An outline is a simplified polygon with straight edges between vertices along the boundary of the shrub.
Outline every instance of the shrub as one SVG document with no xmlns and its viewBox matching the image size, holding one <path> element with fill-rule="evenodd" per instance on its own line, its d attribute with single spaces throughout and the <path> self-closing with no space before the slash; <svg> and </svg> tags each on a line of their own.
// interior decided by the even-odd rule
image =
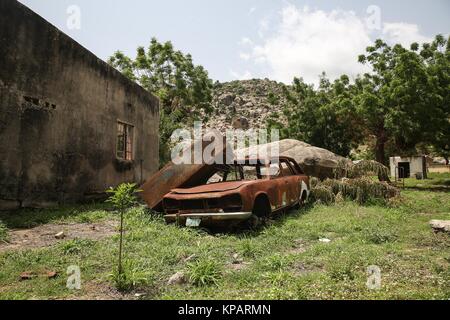
<svg viewBox="0 0 450 320">
<path fill-rule="evenodd" d="M 240 242 L 239 247 L 241 255 L 248 258 L 255 258 L 258 252 L 254 244 L 251 239 L 244 239 Z"/>
<path fill-rule="evenodd" d="M 364 177 L 368 177 L 372 175 L 378 176 L 381 181 L 389 181 L 389 169 L 385 166 L 377 161 L 371 160 L 362 160 L 355 163 L 350 162 L 345 160 L 339 162 L 336 169 L 334 169 L 334 174 L 336 179 L 341 178 L 348 178 L 352 179 Z"/>
<path fill-rule="evenodd" d="M 7 228 L 1 220 L 0 222 L 0 241 L 7 241 L 9 237 L 8 234 L 8 230 Z"/>
<path fill-rule="evenodd" d="M 355 269 L 354 265 L 350 262 L 349 261 L 348 261 L 341 262 L 337 262 L 333 263 L 328 271 L 329 276 L 333 279 L 339 281 L 344 281 L 353 280 L 355 277 Z"/>
<path fill-rule="evenodd" d="M 122 271 L 122 256 L 123 234 L 123 223 L 125 210 L 136 204 L 137 204 L 137 198 L 135 194 L 142 191 L 137 189 L 137 185 L 133 183 L 125 183 L 119 185 L 116 189 L 112 188 L 108 189 L 106 192 L 112 195 L 105 201 L 112 204 L 116 210 L 120 213 L 120 238 L 119 247 L 118 270 L 118 274 L 120 275 Z"/>
<path fill-rule="evenodd" d="M 221 266 L 215 261 L 209 258 L 205 259 L 200 259 L 188 264 L 188 271 L 189 279 L 194 285 L 199 286 L 217 285 L 221 277 Z"/>
<path fill-rule="evenodd" d="M 90 240 L 77 239 L 73 239 L 65 242 L 60 245 L 62 251 L 65 255 L 74 254 L 81 252 L 82 248 L 90 246 L 94 243 Z"/>
<path fill-rule="evenodd" d="M 346 178 L 340 179 L 328 179 L 319 183 L 311 189 L 311 195 L 314 200 L 326 204 L 334 203 L 337 195 L 341 198 L 353 200 L 361 204 L 367 203 L 374 199 L 381 199 L 386 201 L 391 198 L 399 196 L 399 190 L 385 182 L 377 182 L 368 177 L 359 177 L 361 178 L 350 179 Z"/>
<path fill-rule="evenodd" d="M 276 96 L 273 92 L 269 92 L 268 97 L 267 95 L 267 99 L 269 103 L 269 104 L 274 105 L 278 105 L 279 101 L 279 97 Z"/>
<path fill-rule="evenodd" d="M 362 230 L 363 239 L 367 242 L 375 244 L 380 244 L 392 242 L 395 242 L 398 238 L 397 232 L 392 227 L 379 223 L 369 225 Z"/>
<path fill-rule="evenodd" d="M 127 259 L 123 261 L 123 265 L 121 270 L 115 269 L 110 276 L 115 286 L 119 291 L 126 292 L 130 291 L 140 286 L 147 286 L 153 279 L 153 275 L 149 272 L 147 267 L 142 265 L 137 264 L 131 260 Z"/>
<path fill-rule="evenodd" d="M 311 189 L 311 194 L 310 194 L 312 201 L 325 204 L 330 204 L 334 202 L 334 194 L 331 188 L 327 186 L 323 185 L 318 185 Z"/>
</svg>

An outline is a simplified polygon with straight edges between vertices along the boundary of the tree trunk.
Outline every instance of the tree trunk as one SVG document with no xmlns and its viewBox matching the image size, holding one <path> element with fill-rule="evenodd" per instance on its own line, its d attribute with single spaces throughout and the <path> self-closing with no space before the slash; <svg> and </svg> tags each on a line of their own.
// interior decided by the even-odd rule
<svg viewBox="0 0 450 320">
<path fill-rule="evenodd" d="M 377 138 L 376 143 L 376 149 L 375 151 L 376 161 L 386 165 L 385 154 L 385 143 L 384 139 Z"/>
</svg>

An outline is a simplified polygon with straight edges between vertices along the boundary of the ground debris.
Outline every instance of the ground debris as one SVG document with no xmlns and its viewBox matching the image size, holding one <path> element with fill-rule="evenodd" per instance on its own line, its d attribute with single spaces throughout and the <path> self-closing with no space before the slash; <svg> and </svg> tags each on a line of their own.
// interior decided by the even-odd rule
<svg viewBox="0 0 450 320">
<path fill-rule="evenodd" d="M 59 231 L 56 235 L 55 233 L 55 238 L 58 239 L 63 239 L 65 238 L 65 234 L 62 230 L 60 233 Z"/>
<path fill-rule="evenodd" d="M 178 272 L 176 273 L 170 277 L 167 283 L 169 285 L 178 285 L 183 284 L 187 282 L 185 275 L 183 272 Z"/>
<path fill-rule="evenodd" d="M 37 277 L 37 276 L 38 275 L 33 272 L 22 272 L 20 275 L 20 279 L 23 280 L 30 280 Z"/>
<path fill-rule="evenodd" d="M 430 223 L 431 226 L 435 232 L 445 232 L 450 233 L 450 220 L 431 220 Z"/>
</svg>

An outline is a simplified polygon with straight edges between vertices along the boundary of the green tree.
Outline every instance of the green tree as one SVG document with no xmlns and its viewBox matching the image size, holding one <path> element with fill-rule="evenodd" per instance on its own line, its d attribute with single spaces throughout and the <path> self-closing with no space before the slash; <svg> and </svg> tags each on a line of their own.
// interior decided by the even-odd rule
<svg viewBox="0 0 450 320">
<path fill-rule="evenodd" d="M 212 110 L 211 106 L 213 82 L 208 76 L 207 72 L 202 66 L 194 65 L 191 55 L 175 50 L 171 42 L 160 43 L 153 37 L 148 48 L 138 47 L 135 59 L 130 58 L 119 51 L 109 58 L 108 62 L 132 80 L 138 83 L 150 92 L 159 97 L 161 106 L 160 160 L 163 164 L 169 160 L 169 148 L 168 144 L 173 130 L 180 127 L 182 123 L 188 124 L 200 116 L 208 115 Z"/>
<path fill-rule="evenodd" d="M 319 147 L 325 148 L 343 156 L 348 156 L 353 148 L 357 146 L 361 139 L 360 130 L 358 130 L 358 119 L 354 116 L 355 112 L 355 108 L 352 102 L 353 87 L 349 82 L 349 78 L 345 75 L 336 80 L 332 83 L 328 80 L 325 74 L 321 74 L 319 87 L 316 91 L 312 85 L 307 84 L 300 78 L 295 78 L 291 87 L 284 87 L 284 94 L 288 102 L 283 111 L 284 115 L 288 122 L 287 126 L 282 125 L 278 119 L 269 119 L 269 127 L 280 129 L 280 134 L 281 138 L 291 138 L 301 140 Z"/>
<path fill-rule="evenodd" d="M 437 92 L 435 87 L 436 83 L 423 56 L 418 53 L 419 44 L 412 44 L 411 49 L 407 49 L 398 44 L 392 47 L 381 40 L 377 40 L 374 45 L 367 48 L 366 54 L 359 57 L 360 62 L 366 64 L 371 68 L 371 72 L 358 77 L 356 81 L 356 94 L 354 98 L 357 112 L 364 124 L 365 131 L 367 136 L 373 136 L 375 140 L 374 153 L 378 162 L 387 163 L 386 148 L 388 144 L 399 153 L 412 153 L 417 143 L 429 140 L 431 136 L 435 135 L 437 128 L 435 127 L 442 115 L 439 105 L 442 98 Z"/>
<path fill-rule="evenodd" d="M 435 117 L 433 125 L 436 130 L 427 131 L 427 135 L 426 139 L 432 146 L 436 154 L 444 157 L 448 162 L 450 155 L 450 67 L 450 38 L 445 39 L 442 35 L 437 35 L 431 44 L 424 44 L 420 53 L 421 57 L 424 59 L 433 89 L 433 93 L 436 95 L 435 104 Z"/>
</svg>

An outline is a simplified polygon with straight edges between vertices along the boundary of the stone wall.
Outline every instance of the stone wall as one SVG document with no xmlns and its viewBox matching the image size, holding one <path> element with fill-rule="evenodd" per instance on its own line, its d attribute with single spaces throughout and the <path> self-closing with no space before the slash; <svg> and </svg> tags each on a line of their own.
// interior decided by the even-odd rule
<svg viewBox="0 0 450 320">
<path fill-rule="evenodd" d="M 0 6 L 0 209 L 12 209 L 20 207 L 42 207 L 85 200 L 103 192 L 106 188 L 124 182 L 142 182 L 158 169 L 158 158 L 159 104 L 158 99 L 128 79 L 39 16 L 15 0 L 1 0 Z M 133 161 L 119 160 L 116 156 L 118 121 L 133 125 Z"/>
</svg>

